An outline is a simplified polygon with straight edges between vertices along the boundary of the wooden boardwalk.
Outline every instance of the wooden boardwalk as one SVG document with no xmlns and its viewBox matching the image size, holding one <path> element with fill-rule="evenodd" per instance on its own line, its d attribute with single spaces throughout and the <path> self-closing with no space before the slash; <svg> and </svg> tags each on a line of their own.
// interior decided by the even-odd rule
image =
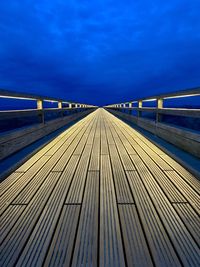
<svg viewBox="0 0 200 267">
<path fill-rule="evenodd" d="M 110 267 L 127 266 L 158 266 L 162 267 L 195 266 L 200 266 L 200 222 L 199 218 L 200 208 L 200 182 L 180 165 L 135 130 L 103 109 L 98 109 L 65 131 L 42 149 L 0 184 L 0 206 L 1 212 L 0 241 L 1 245 L 0 252 L 0 267 L 13 266 L 106 266 Z"/>
</svg>

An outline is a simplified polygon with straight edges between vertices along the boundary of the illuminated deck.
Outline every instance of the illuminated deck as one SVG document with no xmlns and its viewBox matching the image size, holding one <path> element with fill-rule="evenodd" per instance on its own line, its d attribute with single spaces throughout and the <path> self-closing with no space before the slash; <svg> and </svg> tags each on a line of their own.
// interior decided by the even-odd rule
<svg viewBox="0 0 200 267">
<path fill-rule="evenodd" d="M 98 109 L 62 133 L 19 168 L 0 184 L 1 232 L 0 240 L 1 244 L 0 254 L 1 266 L 114 266 L 164 266 L 169 267 L 176 266 L 200 266 L 200 223 L 199 219 L 200 207 L 199 202 L 200 182 L 180 165 L 139 133 L 120 120 L 103 109 Z"/>
</svg>

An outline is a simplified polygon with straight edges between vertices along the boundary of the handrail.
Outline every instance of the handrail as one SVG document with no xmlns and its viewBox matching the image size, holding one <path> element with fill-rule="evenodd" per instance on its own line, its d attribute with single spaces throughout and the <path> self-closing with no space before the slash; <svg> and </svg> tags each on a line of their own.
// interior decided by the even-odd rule
<svg viewBox="0 0 200 267">
<path fill-rule="evenodd" d="M 68 101 L 64 99 L 59 98 L 49 97 L 38 95 L 24 93 L 20 93 L 8 90 L 0 89 L 0 98 L 11 99 L 19 99 L 26 101 L 30 101 L 31 100 L 36 101 L 36 107 L 26 108 L 17 108 L 13 107 L 13 109 L 7 108 L 0 110 L 0 133 L 12 130 L 18 128 L 22 127 L 25 125 L 29 126 L 33 124 L 45 124 L 51 121 L 55 120 L 55 123 L 57 123 L 55 119 L 57 119 L 59 125 L 63 125 L 64 121 L 68 121 L 71 115 L 77 118 L 76 114 L 80 113 L 80 118 L 82 114 L 87 114 L 94 109 L 98 107 L 96 106 L 87 104 Z M 46 102 L 56 103 L 58 105 L 54 105 L 47 107 L 43 104 Z M 22 100 L 22 104 L 25 103 Z M 15 124 L 15 119 L 17 119 Z"/>
<path fill-rule="evenodd" d="M 156 121 L 159 122 L 161 118 L 161 114 L 169 115 L 186 116 L 196 117 L 200 117 L 200 109 L 178 108 L 165 108 L 163 107 L 163 103 L 165 99 L 170 99 L 186 97 L 195 96 L 200 96 L 200 88 L 195 88 L 193 89 L 183 90 L 170 93 L 166 94 L 162 94 L 154 96 L 147 97 L 134 100 L 133 101 L 120 103 L 103 106 L 106 108 L 122 110 L 136 110 L 138 115 L 136 116 L 141 117 L 141 113 L 142 111 L 151 112 L 156 112 Z M 154 107 L 143 107 L 143 102 L 147 102 L 150 101 L 156 101 L 156 106 Z M 137 103 L 137 106 L 133 105 Z"/>
<path fill-rule="evenodd" d="M 177 107 L 164 107 L 163 102 L 167 99 L 171 99 L 194 96 L 200 96 L 200 88 L 196 88 L 194 89 L 184 90 L 177 92 L 175 92 L 142 98 L 128 102 L 116 104 L 109 105 L 105 106 L 106 109 L 116 116 L 135 125 L 141 129 L 145 130 L 162 139 L 174 145 L 198 158 L 200 157 L 200 135 L 199 131 L 200 107 L 198 106 L 184 107 L 184 105 Z M 149 101 L 156 101 L 154 107 L 148 107 L 142 104 Z M 177 120 L 176 116 L 182 116 L 183 120 Z M 147 115 L 147 113 L 152 113 L 153 115 Z M 192 118 L 191 120 L 188 120 L 188 116 Z"/>
<path fill-rule="evenodd" d="M 149 101 L 156 101 L 160 102 L 158 106 L 161 106 L 158 108 L 162 108 L 162 103 L 164 99 L 169 99 L 185 97 L 196 96 L 200 96 L 200 87 L 191 89 L 183 90 L 182 90 L 170 93 L 163 94 L 151 96 L 150 97 L 146 97 L 132 100 L 127 102 L 118 103 L 105 106 L 103 107 L 126 107 L 123 105 L 129 105 L 129 107 L 133 107 L 129 104 L 144 102 Z M 161 101 L 158 101 L 159 100 Z"/>
<path fill-rule="evenodd" d="M 57 102 L 58 104 L 58 109 L 62 109 L 63 108 L 63 104 L 68 104 L 70 109 L 71 108 L 72 108 L 74 104 L 75 108 L 93 108 L 97 107 L 97 106 L 81 103 L 73 102 L 64 100 L 64 99 L 59 98 L 49 97 L 31 94 L 25 93 L 16 92 L 2 89 L 0 89 L 0 98 L 9 98 L 16 99 L 29 100 L 33 100 L 37 101 L 37 109 L 43 109 L 43 102 Z"/>
</svg>

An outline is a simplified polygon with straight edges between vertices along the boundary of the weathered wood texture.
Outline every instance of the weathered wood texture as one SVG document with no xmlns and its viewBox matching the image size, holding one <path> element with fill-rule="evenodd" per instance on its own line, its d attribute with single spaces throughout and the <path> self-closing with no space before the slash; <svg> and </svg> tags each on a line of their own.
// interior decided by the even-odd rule
<svg viewBox="0 0 200 267">
<path fill-rule="evenodd" d="M 172 267 L 183 266 L 187 267 L 200 266 L 199 235 L 200 222 L 199 217 L 200 213 L 199 204 L 200 182 L 181 166 L 143 136 L 113 115 L 102 109 L 98 109 L 62 133 L 25 163 L 0 184 L 0 206 L 1 210 L 0 239 L 0 266 L 40 266 L 95 266 L 121 267 L 140 266 Z"/>
</svg>

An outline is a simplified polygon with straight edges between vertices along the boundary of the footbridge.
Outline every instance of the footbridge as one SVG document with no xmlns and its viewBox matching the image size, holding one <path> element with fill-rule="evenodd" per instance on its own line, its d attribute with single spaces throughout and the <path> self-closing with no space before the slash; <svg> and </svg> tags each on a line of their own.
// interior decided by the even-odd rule
<svg viewBox="0 0 200 267">
<path fill-rule="evenodd" d="M 168 99 L 193 96 L 197 98 L 200 94 L 200 89 L 194 89 L 116 104 L 103 107 L 71 102 L 60 99 L 22 94 L 1 90 L 0 95 L 4 98 L 32 101 L 36 104 L 36 109 L 2 110 L 0 114 L 1 133 L 0 138 L 0 151 L 1 167 L 11 161 L 6 171 L 1 171 L 2 176 L 0 186 L 0 267 L 11 266 L 98 266 L 119 267 L 124 266 L 155 267 L 200 266 L 200 218 L 200 183 L 198 169 L 200 153 L 200 134 L 197 128 L 191 129 L 164 122 L 164 116 L 190 117 L 197 123 L 200 117 L 200 107 L 165 108 L 163 103 Z M 189 167 L 189 162 L 185 165 L 166 150 L 152 140 L 150 136 L 143 134 L 143 130 L 188 154 L 193 158 L 197 168 Z M 29 153 L 21 155 L 20 152 L 51 133 L 57 133 Z M 155 101 L 155 107 L 146 107 L 145 102 Z M 155 119 L 143 116 L 144 113 L 155 114 Z M 56 106 L 45 108 L 45 102 Z M 14 163 L 13 158 L 21 159 Z M 34 122 L 28 126 L 27 122 Z"/>
</svg>

